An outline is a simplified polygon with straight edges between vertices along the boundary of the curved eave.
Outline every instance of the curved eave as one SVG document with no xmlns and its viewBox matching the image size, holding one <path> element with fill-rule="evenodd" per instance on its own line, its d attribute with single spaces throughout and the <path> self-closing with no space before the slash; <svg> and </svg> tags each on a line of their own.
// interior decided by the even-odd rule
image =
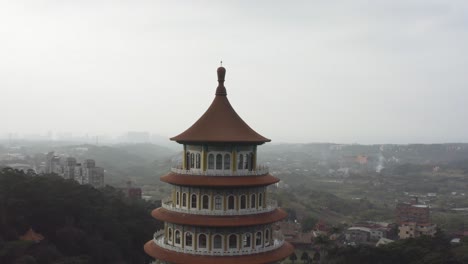
<svg viewBox="0 0 468 264">
<path fill-rule="evenodd" d="M 178 174 L 172 172 L 160 177 L 160 180 L 164 182 L 176 185 L 191 186 L 202 186 L 219 187 L 256 186 L 261 186 L 270 185 L 279 182 L 280 180 L 270 174 L 268 174 L 257 176 L 204 176 L 192 175 Z"/>
<path fill-rule="evenodd" d="M 202 142 L 211 143 L 244 143 L 261 144 L 272 141 L 271 140 L 260 135 L 249 126 L 242 119 L 236 112 L 231 105 L 226 95 L 216 95 L 210 106 L 202 116 L 189 128 L 177 136 L 170 138 L 170 140 L 182 143 L 187 143 L 191 142 L 198 143 Z"/>
<path fill-rule="evenodd" d="M 157 208 L 151 212 L 153 217 L 159 220 L 176 224 L 196 226 L 223 227 L 230 227 L 249 226 L 267 224 L 277 222 L 287 217 L 287 213 L 281 209 L 278 208 L 270 212 L 250 215 L 235 215 L 223 216 L 201 215 L 190 214 L 171 211 L 164 208 Z"/>
<path fill-rule="evenodd" d="M 217 264 L 221 263 L 226 264 L 237 264 L 241 263 L 260 264 L 273 263 L 284 259 L 291 255 L 294 251 L 294 247 L 290 243 L 286 242 L 280 248 L 268 252 L 249 255 L 235 256 L 210 256 L 194 255 L 170 251 L 157 246 L 153 241 L 149 241 L 144 245 L 144 249 L 147 254 L 156 259 L 177 264 L 184 264 L 186 263 L 191 264 L 196 263 L 213 264 Z"/>
</svg>

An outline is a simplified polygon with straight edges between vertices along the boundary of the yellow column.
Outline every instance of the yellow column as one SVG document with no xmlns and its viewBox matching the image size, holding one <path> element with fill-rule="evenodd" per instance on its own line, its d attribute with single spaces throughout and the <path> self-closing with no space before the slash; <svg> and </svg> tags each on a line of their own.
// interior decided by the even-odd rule
<svg viewBox="0 0 468 264">
<path fill-rule="evenodd" d="M 189 168 L 186 168 L 186 148 L 187 148 L 185 144 L 183 146 L 183 152 L 182 167 L 182 168 L 186 170 Z"/>
<path fill-rule="evenodd" d="M 194 234 L 192 238 L 192 241 L 194 250 L 197 250 L 197 243 L 198 241 L 197 236 L 197 232 L 196 230 L 193 232 Z"/>
<path fill-rule="evenodd" d="M 202 171 L 206 171 L 207 167 L 206 164 L 207 166 L 207 158 L 206 147 L 204 144 L 202 147 Z"/>
<path fill-rule="evenodd" d="M 254 146 L 253 151 L 253 162 L 252 166 L 254 171 L 256 170 L 257 166 L 257 146 Z"/>
<path fill-rule="evenodd" d="M 237 165 L 236 167 L 237 161 L 237 152 L 235 146 L 232 150 L 232 160 L 231 158 L 232 162 L 232 167 L 234 173 L 237 169 Z"/>
</svg>

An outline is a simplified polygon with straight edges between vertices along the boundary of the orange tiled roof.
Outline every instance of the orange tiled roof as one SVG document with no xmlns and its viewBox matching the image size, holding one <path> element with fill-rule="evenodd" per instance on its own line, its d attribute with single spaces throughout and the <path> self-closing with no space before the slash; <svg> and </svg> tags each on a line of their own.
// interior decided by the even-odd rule
<svg viewBox="0 0 468 264">
<path fill-rule="evenodd" d="M 152 211 L 152 216 L 157 219 L 166 222 L 185 225 L 218 227 L 229 227 L 248 226 L 272 223 L 279 221 L 287 217 L 287 213 L 281 209 L 278 208 L 270 212 L 251 215 L 241 215 L 237 216 L 233 215 L 227 216 L 220 216 L 187 214 L 168 210 L 164 208 L 158 208 Z"/>
<path fill-rule="evenodd" d="M 255 186 L 261 186 L 268 185 L 276 183 L 280 181 L 279 179 L 269 174 L 258 176 L 201 176 L 189 175 L 177 174 L 172 172 L 160 177 L 160 180 L 164 182 L 177 185 L 192 186 L 207 186 L 218 187 Z"/>
</svg>

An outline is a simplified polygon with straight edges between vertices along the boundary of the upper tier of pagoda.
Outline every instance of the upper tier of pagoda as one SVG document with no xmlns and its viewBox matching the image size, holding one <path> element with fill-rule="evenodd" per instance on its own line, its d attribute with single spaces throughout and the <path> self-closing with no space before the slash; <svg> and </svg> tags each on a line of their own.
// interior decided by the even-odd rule
<svg viewBox="0 0 468 264">
<path fill-rule="evenodd" d="M 180 143 L 239 143 L 262 144 L 271 140 L 262 136 L 248 126 L 236 112 L 231 105 L 227 97 L 226 89 L 224 86 L 225 75 L 226 71 L 224 67 L 220 67 L 217 69 L 218 81 L 218 85 L 214 99 L 210 106 L 207 110 L 192 126 L 182 133 L 170 139 Z"/>
</svg>

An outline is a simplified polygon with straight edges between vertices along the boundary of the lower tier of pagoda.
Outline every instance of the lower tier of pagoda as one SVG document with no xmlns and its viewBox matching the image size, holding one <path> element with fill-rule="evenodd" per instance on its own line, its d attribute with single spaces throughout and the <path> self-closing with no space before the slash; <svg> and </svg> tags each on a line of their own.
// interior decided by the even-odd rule
<svg viewBox="0 0 468 264">
<path fill-rule="evenodd" d="M 277 222 L 287 217 L 287 213 L 283 210 L 278 208 L 270 212 L 250 215 L 242 215 L 236 216 L 230 215 L 224 216 L 202 215 L 176 212 L 168 210 L 164 208 L 158 208 L 152 211 L 152 216 L 155 218 L 164 222 L 168 222 L 176 224 L 198 226 L 221 227 L 249 226 L 267 224 Z"/>
<path fill-rule="evenodd" d="M 240 263 L 259 264 L 275 263 L 286 258 L 294 252 L 293 246 L 287 242 L 283 242 L 281 246 L 273 250 L 255 254 L 247 255 L 234 255 L 230 254 L 208 255 L 196 255 L 184 253 L 163 248 L 155 244 L 153 240 L 146 242 L 144 248 L 145 252 L 156 259 L 175 264 L 182 264 L 186 263 L 195 264 L 217 264 L 221 263 L 226 264 L 236 264 Z"/>
</svg>

